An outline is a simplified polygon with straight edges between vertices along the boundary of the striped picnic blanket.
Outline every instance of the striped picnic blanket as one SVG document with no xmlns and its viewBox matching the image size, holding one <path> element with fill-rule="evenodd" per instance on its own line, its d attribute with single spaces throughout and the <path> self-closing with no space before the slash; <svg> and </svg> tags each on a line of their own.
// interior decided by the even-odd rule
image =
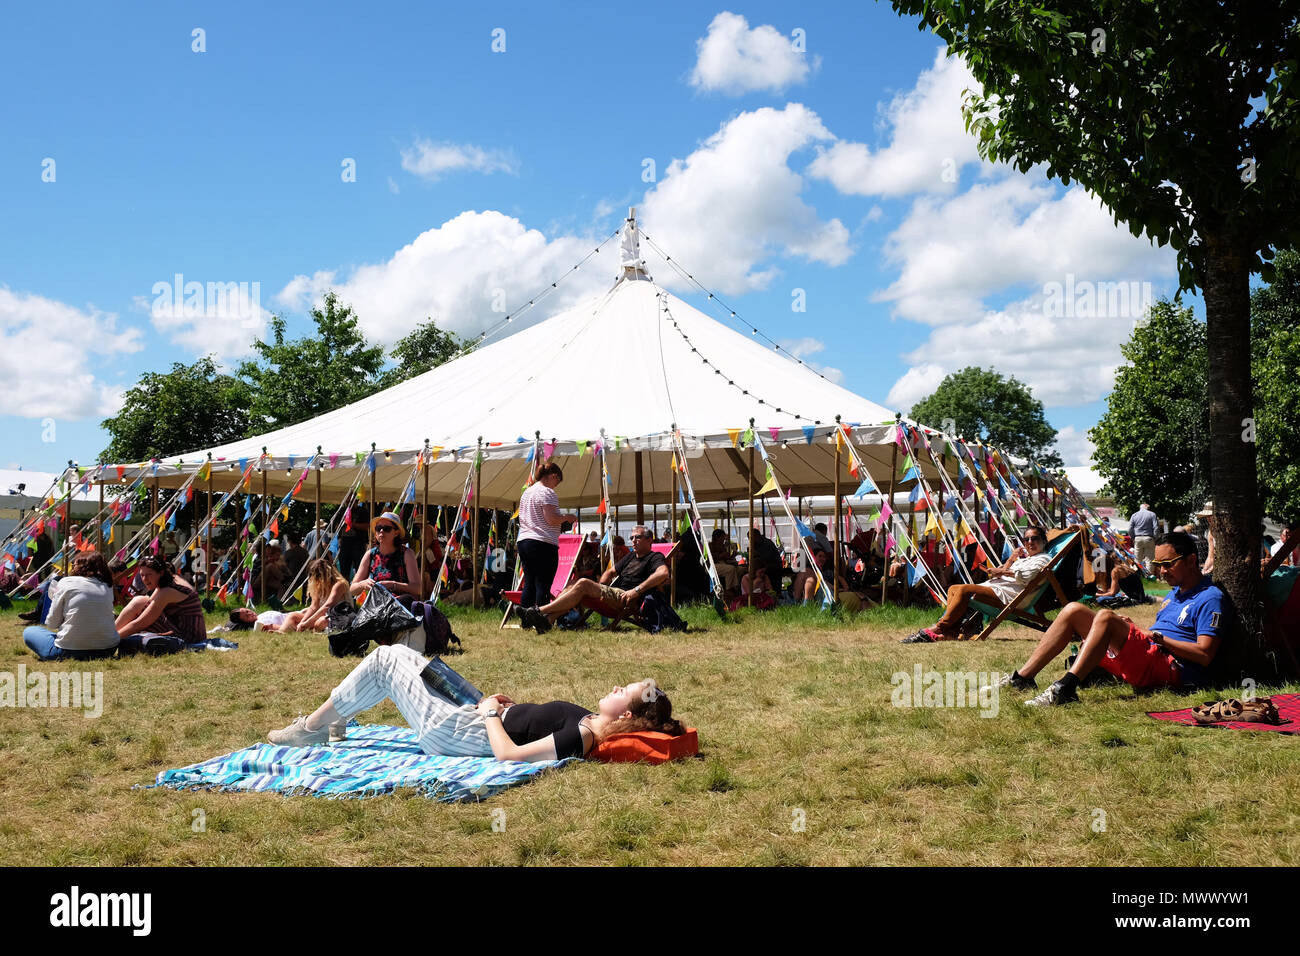
<svg viewBox="0 0 1300 956">
<path fill-rule="evenodd" d="M 481 757 L 434 756 L 423 754 L 411 728 L 380 725 L 360 725 L 350 724 L 346 740 L 326 746 L 285 747 L 262 743 L 193 765 L 161 772 L 152 787 L 246 791 L 277 791 L 287 795 L 306 794 L 336 798 L 362 798 L 390 793 L 397 787 L 414 786 L 425 796 L 446 802 L 482 800 L 576 758 L 528 763 Z"/>
</svg>

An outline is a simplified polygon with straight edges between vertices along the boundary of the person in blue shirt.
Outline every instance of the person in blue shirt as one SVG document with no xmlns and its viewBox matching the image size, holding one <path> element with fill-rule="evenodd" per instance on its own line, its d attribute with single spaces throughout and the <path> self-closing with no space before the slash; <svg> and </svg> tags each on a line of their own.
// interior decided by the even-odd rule
<svg viewBox="0 0 1300 956">
<path fill-rule="evenodd" d="M 1109 609 L 1095 610 L 1079 603 L 1070 603 L 1059 613 L 1023 667 L 1002 678 L 998 686 L 1024 690 L 1036 688 L 1034 677 L 1076 638 L 1083 638 L 1081 650 L 1065 675 L 1040 695 L 1025 702 L 1027 706 L 1053 706 L 1078 700 L 1077 687 L 1097 666 L 1137 688 L 1198 686 L 1207 682 L 1207 672 L 1227 631 L 1226 600 L 1221 590 L 1202 574 L 1193 537 L 1176 531 L 1159 537 L 1152 566 L 1171 587 L 1149 632 Z"/>
</svg>

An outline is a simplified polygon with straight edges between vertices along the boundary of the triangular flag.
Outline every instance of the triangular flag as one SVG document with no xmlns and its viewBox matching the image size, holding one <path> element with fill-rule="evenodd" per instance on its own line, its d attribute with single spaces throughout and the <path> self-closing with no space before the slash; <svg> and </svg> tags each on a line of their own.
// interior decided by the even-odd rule
<svg viewBox="0 0 1300 956">
<path fill-rule="evenodd" d="M 728 428 L 727 431 L 733 447 L 737 447 L 741 431 L 739 428 L 734 429 Z"/>
<path fill-rule="evenodd" d="M 814 439 L 814 426 L 802 426 L 802 430 L 805 438 L 806 444 L 812 444 Z"/>
<path fill-rule="evenodd" d="M 854 493 L 855 496 L 862 497 L 877 490 L 869 475 L 861 483 Z"/>
</svg>

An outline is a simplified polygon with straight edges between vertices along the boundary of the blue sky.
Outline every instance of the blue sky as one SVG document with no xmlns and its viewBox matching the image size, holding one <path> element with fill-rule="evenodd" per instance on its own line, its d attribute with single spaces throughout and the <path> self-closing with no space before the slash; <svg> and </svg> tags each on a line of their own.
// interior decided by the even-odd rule
<svg viewBox="0 0 1300 956">
<path fill-rule="evenodd" d="M 493 294 L 514 305 L 564 272 L 636 204 L 648 233 L 756 326 L 860 394 L 903 411 L 964 364 L 992 365 L 1029 383 L 1046 403 L 1068 465 L 1087 460 L 1082 434 L 1100 415 L 1122 343 L 1146 299 L 1175 291 L 1174 255 L 1131 237 L 1079 190 L 981 163 L 960 124 L 960 91 L 971 83 L 960 61 L 941 58 L 941 43 L 880 4 L 836 11 L 772 4 L 536 5 L 329 4 L 161 4 L 9 7 L 0 17 L 0 207 L 0 370 L 8 385 L 0 412 L 0 466 L 55 471 L 70 458 L 89 463 L 108 441 L 99 424 L 140 374 L 212 352 L 234 363 L 273 311 L 304 332 L 307 311 L 325 288 L 337 288 L 375 339 L 390 343 L 426 317 L 468 334 L 494 324 Z M 256 301 L 204 303 L 201 317 L 173 313 L 154 288 L 176 276 L 257 287 Z M 599 268 L 571 280 L 557 307 L 608 281 Z M 650 255 L 654 277 L 708 312 L 711 308 L 680 283 Z M 792 310 L 801 289 L 807 311 Z"/>
</svg>

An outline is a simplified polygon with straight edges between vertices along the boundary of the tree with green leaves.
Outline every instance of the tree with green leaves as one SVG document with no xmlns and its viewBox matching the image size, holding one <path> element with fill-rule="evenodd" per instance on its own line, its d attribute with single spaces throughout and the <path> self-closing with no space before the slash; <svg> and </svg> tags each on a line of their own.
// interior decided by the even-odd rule
<svg viewBox="0 0 1300 956">
<path fill-rule="evenodd" d="M 286 342 L 286 322 L 276 315 L 270 323 L 271 341 L 258 341 L 253 344 L 259 361 L 244 361 L 237 374 L 248 384 L 252 397 L 250 435 L 305 421 L 358 400 L 382 387 L 382 372 L 385 361 L 383 348 L 368 343 L 350 306 L 340 306 L 335 292 L 326 292 L 322 307 L 313 308 L 311 314 L 317 334 Z"/>
<path fill-rule="evenodd" d="M 466 343 L 453 333 L 438 328 L 436 321 L 430 318 L 397 342 L 388 355 L 397 363 L 383 375 L 383 386 L 387 387 L 424 373 L 448 361 L 464 348 Z"/>
<path fill-rule="evenodd" d="M 1254 385 L 1256 401 L 1256 442 L 1262 503 L 1266 514 L 1288 525 L 1300 524 L 1300 252 L 1285 249 L 1276 255 L 1272 282 L 1253 291 L 1251 303 Z"/>
<path fill-rule="evenodd" d="M 242 437 L 250 427 L 249 405 L 251 397 L 247 385 L 235 377 L 218 373 L 212 357 L 203 357 L 191 365 L 175 363 L 169 373 L 147 373 L 125 394 L 123 407 L 117 415 L 100 423 L 112 440 L 101 456 L 102 460 L 115 463 L 144 461 L 154 458 L 168 458 Z"/>
<path fill-rule="evenodd" d="M 1178 525 L 1209 497 L 1209 467 L 1206 334 L 1204 324 L 1196 319 L 1191 311 L 1163 298 L 1152 306 L 1121 351 L 1128 364 L 1118 369 L 1105 414 L 1088 435 L 1095 445 L 1093 460 L 1120 507 L 1127 512 L 1135 511 L 1141 502 L 1149 502 L 1155 513 Z"/>
<path fill-rule="evenodd" d="M 1256 482 L 1255 413 L 1251 370 L 1250 274 L 1269 273 L 1274 250 L 1300 241 L 1300 85 L 1293 83 L 1300 68 L 1300 24 L 1296 4 L 1095 0 L 891 0 L 897 12 L 915 16 L 965 61 L 983 89 L 969 92 L 962 111 L 984 159 L 1009 162 L 1022 172 L 1040 164 L 1065 184 L 1076 180 L 1134 232 L 1176 249 L 1181 289 L 1201 289 L 1206 303 L 1211 484 L 1215 499 L 1216 579 L 1233 601 L 1254 675 L 1270 664 L 1263 640 L 1259 569 L 1261 506 Z"/>
<path fill-rule="evenodd" d="M 914 421 L 968 439 L 990 443 L 1020 459 L 1034 459 L 1045 467 L 1058 468 L 1063 464 L 1059 454 L 1052 449 L 1057 433 L 1046 421 L 1042 402 L 1035 398 L 1029 388 L 1014 377 L 1006 378 L 993 369 L 984 369 L 971 366 L 946 376 L 934 392 L 911 408 L 910 416 Z"/>
</svg>

